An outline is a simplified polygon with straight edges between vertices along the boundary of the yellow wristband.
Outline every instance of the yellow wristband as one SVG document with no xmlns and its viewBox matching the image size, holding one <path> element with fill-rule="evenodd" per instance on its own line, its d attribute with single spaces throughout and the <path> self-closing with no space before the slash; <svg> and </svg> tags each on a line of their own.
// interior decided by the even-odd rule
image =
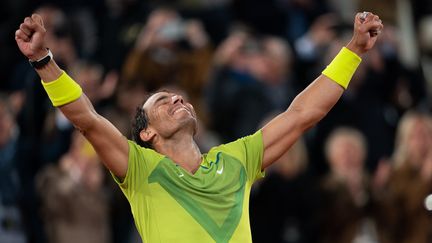
<svg viewBox="0 0 432 243">
<path fill-rule="evenodd" d="M 333 60 L 326 68 L 322 73 L 323 74 L 331 79 L 340 85 L 345 89 L 347 88 L 350 81 L 352 77 L 360 63 L 362 59 L 358 55 L 347 48 L 343 47 L 336 57 Z"/>
<path fill-rule="evenodd" d="M 71 78 L 64 71 L 58 79 L 51 82 L 44 82 L 42 79 L 41 82 L 51 101 L 54 106 L 58 107 L 72 102 L 78 99 L 82 95 L 82 90 L 80 86 Z"/>
</svg>

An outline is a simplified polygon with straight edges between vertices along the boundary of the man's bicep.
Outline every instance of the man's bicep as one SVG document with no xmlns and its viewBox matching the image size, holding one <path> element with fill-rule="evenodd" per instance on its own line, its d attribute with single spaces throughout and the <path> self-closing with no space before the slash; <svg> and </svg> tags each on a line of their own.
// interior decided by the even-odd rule
<svg viewBox="0 0 432 243">
<path fill-rule="evenodd" d="M 83 132 L 84 135 L 92 145 L 105 166 L 116 176 L 120 178 L 125 178 L 128 166 L 128 162 L 129 146 L 127 140 L 120 132 L 116 127 L 105 118 L 99 115 L 97 115 L 96 121 L 92 127 Z"/>
<path fill-rule="evenodd" d="M 106 167 L 116 175 L 117 177 L 122 178 L 126 175 L 128 159 L 128 145 L 127 140 L 120 132 L 117 128 L 106 119 L 98 114 L 85 94 L 82 94 L 80 98 L 63 106 L 59 107 L 62 112 L 87 139 L 91 144 Z"/>
<path fill-rule="evenodd" d="M 262 128 L 263 144 L 264 150 L 262 166 L 262 170 L 266 168 L 283 155 L 295 142 L 299 138 L 303 132 L 302 127 L 298 125 L 297 118 L 298 120 L 298 116 L 294 115 L 295 111 L 288 110 L 283 113 L 279 115 L 272 120 Z"/>
</svg>

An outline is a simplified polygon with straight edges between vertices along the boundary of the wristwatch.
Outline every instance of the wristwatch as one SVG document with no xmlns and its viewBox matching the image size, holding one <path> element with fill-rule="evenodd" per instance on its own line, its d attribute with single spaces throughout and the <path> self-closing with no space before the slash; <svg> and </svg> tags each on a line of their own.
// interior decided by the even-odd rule
<svg viewBox="0 0 432 243">
<path fill-rule="evenodd" d="M 30 60 L 29 61 L 30 64 L 33 68 L 38 69 L 39 69 L 45 66 L 53 57 L 53 55 L 51 51 L 47 47 L 48 52 L 45 56 L 39 59 L 34 61 Z"/>
</svg>

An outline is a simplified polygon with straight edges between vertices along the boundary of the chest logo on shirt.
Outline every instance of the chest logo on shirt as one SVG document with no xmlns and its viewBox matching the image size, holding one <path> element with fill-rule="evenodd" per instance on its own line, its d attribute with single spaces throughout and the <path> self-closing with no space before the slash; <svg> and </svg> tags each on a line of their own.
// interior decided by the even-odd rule
<svg viewBox="0 0 432 243">
<path fill-rule="evenodd" d="M 148 180 L 149 183 L 157 183 L 189 213 L 207 232 L 217 243 L 229 242 L 235 230 L 238 226 L 242 215 L 246 178 L 246 172 L 241 162 L 235 158 L 223 153 L 219 153 L 217 157 L 217 161 L 209 167 L 200 168 L 194 175 L 182 172 L 183 176 L 179 177 L 179 169 L 167 158 L 163 159 L 152 172 Z"/>
</svg>

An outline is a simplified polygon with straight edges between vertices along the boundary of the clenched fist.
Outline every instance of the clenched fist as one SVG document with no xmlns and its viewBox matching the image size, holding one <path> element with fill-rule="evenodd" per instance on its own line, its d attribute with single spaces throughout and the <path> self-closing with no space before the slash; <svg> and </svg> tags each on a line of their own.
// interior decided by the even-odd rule
<svg viewBox="0 0 432 243">
<path fill-rule="evenodd" d="M 45 35 L 46 31 L 41 16 L 37 14 L 34 14 L 30 17 L 26 17 L 23 22 L 15 33 L 15 39 L 20 50 L 28 59 L 34 61 L 39 59 L 47 55 L 47 49 L 45 45 Z"/>
<path fill-rule="evenodd" d="M 374 46 L 378 36 L 381 31 L 382 31 L 383 27 L 382 21 L 380 20 L 379 16 L 372 13 L 366 12 L 359 13 L 355 16 L 354 25 L 354 31 L 353 36 L 350 42 L 347 46 L 350 49 L 360 55 L 368 51 Z"/>
</svg>

